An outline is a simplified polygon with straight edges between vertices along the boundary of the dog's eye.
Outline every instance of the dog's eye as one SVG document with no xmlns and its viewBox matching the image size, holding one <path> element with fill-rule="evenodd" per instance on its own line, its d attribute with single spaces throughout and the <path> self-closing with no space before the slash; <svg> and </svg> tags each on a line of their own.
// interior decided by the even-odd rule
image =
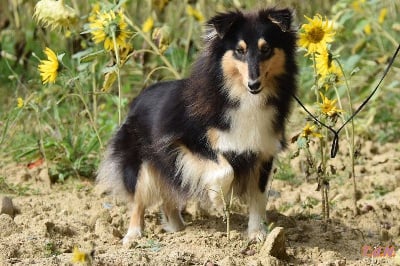
<svg viewBox="0 0 400 266">
<path fill-rule="evenodd" d="M 267 44 L 265 44 L 261 46 L 260 49 L 260 53 L 264 55 L 266 55 L 270 54 L 271 50 L 270 46 Z"/>
<path fill-rule="evenodd" d="M 235 52 L 237 55 L 241 55 L 241 56 L 245 54 L 246 53 L 245 49 L 241 47 L 237 47 L 235 50 Z"/>
</svg>

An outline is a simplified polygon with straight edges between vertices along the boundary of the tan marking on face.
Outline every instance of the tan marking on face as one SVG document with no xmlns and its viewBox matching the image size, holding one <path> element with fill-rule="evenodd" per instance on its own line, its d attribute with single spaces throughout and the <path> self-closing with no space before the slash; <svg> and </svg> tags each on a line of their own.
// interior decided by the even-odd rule
<svg viewBox="0 0 400 266">
<path fill-rule="evenodd" d="M 247 45 L 245 41 L 241 40 L 238 42 L 238 48 L 242 49 L 243 51 L 247 51 Z"/>
<path fill-rule="evenodd" d="M 257 45 L 258 43 L 258 49 L 261 50 L 262 50 L 262 49 L 265 45 L 269 45 L 268 44 L 263 38 L 261 38 L 259 39 Z"/>
<path fill-rule="evenodd" d="M 275 82 L 274 78 L 278 76 L 285 73 L 286 72 L 285 67 L 285 54 L 283 50 L 278 48 L 274 48 L 274 55 L 269 59 L 265 61 L 260 63 L 260 74 L 262 78 L 261 82 L 263 87 L 271 87 L 272 84 L 273 86 Z"/>
<path fill-rule="evenodd" d="M 248 64 L 236 59 L 233 55 L 233 51 L 229 51 L 225 53 L 222 59 L 222 67 L 226 84 L 226 88 L 228 91 L 230 97 L 234 99 L 240 98 L 244 93 L 248 93 L 246 85 L 248 81 Z"/>
</svg>

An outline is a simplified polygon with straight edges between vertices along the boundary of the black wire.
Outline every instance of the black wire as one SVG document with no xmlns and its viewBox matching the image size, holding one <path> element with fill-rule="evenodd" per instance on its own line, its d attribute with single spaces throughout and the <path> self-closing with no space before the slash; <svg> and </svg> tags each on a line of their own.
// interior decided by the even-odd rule
<svg viewBox="0 0 400 266">
<path fill-rule="evenodd" d="M 335 158 L 339 148 L 339 134 L 342 129 L 358 114 L 369 101 L 373 96 L 376 92 L 385 78 L 393 64 L 400 50 L 400 43 L 388 64 L 379 82 L 375 88 L 370 94 L 357 109 L 342 125 L 338 130 L 336 130 L 320 121 L 320 120 L 311 113 L 304 105 L 297 96 L 293 94 L 294 99 L 298 102 L 301 107 L 312 117 L 314 121 L 318 123 L 322 126 L 330 130 L 334 135 L 331 148 L 331 158 Z"/>
</svg>

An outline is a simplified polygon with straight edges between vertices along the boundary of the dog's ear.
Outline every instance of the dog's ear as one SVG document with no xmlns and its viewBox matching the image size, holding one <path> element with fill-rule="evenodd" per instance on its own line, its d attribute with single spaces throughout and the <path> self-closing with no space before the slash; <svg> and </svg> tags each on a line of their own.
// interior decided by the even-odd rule
<svg viewBox="0 0 400 266">
<path fill-rule="evenodd" d="M 267 18 L 273 23 L 279 26 L 280 29 L 284 32 L 286 32 L 290 30 L 292 21 L 293 13 L 292 15 L 292 10 L 285 8 L 287 9 L 272 9 L 264 11 Z"/>
<path fill-rule="evenodd" d="M 221 39 L 224 38 L 234 24 L 238 21 L 243 17 L 243 14 L 239 11 L 235 11 L 237 12 L 221 13 L 219 14 L 210 19 L 207 24 L 214 28 L 218 35 Z"/>
</svg>

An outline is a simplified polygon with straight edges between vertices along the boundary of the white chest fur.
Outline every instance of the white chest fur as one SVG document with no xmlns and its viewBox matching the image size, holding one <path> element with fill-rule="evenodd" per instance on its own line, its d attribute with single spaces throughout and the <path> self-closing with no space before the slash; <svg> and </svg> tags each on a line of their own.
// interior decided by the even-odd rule
<svg viewBox="0 0 400 266">
<path fill-rule="evenodd" d="M 265 106 L 264 102 L 266 98 L 249 94 L 241 98 L 241 99 L 239 108 L 230 110 L 225 117 L 230 124 L 230 129 L 226 131 L 220 131 L 214 132 L 215 140 L 215 148 L 221 152 L 230 151 L 234 151 L 240 153 L 248 151 L 255 152 L 266 158 L 274 155 L 282 149 L 280 140 L 281 134 L 274 131 L 273 123 L 276 115 L 276 109 L 272 106 Z"/>
</svg>

